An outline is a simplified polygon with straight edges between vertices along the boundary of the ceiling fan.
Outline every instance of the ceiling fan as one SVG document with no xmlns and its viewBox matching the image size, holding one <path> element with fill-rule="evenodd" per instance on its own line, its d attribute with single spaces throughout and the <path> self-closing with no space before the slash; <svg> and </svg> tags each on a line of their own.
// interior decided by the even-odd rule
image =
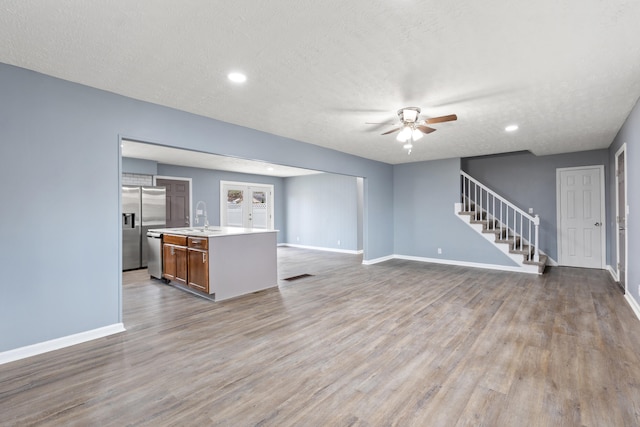
<svg viewBox="0 0 640 427">
<path fill-rule="evenodd" d="M 412 142 L 422 138 L 423 134 L 428 134 L 437 130 L 427 125 L 457 120 L 457 115 L 453 114 L 439 117 L 421 119 L 419 116 L 421 111 L 419 107 L 407 107 L 399 109 L 397 113 L 400 120 L 399 126 L 381 134 L 386 135 L 400 131 L 396 139 L 401 142 L 405 143 L 404 148 L 408 150 L 409 155 L 413 147 Z M 380 124 L 378 123 L 366 123 L 369 124 Z"/>
</svg>

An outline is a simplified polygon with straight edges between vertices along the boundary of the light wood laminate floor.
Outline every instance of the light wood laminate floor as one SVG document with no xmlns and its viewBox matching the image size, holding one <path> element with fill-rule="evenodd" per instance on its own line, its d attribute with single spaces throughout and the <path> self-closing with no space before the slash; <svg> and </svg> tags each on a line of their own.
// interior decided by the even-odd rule
<svg viewBox="0 0 640 427">
<path fill-rule="evenodd" d="M 290 282 L 280 281 L 280 287 L 216 304 L 147 278 L 146 271 L 124 273 L 124 333 L 0 366 L 0 425 L 121 426 L 125 425 L 174 426 L 466 426 L 640 426 L 640 322 L 626 303 L 620 290 L 605 271 L 553 267 L 540 276 L 395 260 L 364 267 L 359 256 L 279 248 L 279 278 L 308 273 L 314 276 Z"/>
</svg>

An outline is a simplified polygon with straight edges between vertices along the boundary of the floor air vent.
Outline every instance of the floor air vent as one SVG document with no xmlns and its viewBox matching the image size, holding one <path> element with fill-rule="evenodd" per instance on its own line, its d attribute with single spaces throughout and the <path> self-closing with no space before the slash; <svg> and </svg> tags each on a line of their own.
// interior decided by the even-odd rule
<svg viewBox="0 0 640 427">
<path fill-rule="evenodd" d="M 288 281 L 293 281 L 304 278 L 308 277 L 312 277 L 314 275 L 308 274 L 300 274 L 302 275 L 293 276 L 288 278 L 282 279 Z"/>
</svg>

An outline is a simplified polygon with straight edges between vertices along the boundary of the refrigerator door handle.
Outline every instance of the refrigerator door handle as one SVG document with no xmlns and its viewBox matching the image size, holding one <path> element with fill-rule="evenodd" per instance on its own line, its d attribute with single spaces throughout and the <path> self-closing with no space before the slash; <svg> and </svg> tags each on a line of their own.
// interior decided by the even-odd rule
<svg viewBox="0 0 640 427">
<path fill-rule="evenodd" d="M 123 229 L 126 228 L 135 228 L 135 213 L 123 213 L 122 223 Z"/>
</svg>

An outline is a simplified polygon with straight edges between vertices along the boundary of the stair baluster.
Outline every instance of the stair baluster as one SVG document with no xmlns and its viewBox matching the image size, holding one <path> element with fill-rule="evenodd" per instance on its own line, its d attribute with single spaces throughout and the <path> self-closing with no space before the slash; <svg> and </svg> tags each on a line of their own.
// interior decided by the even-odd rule
<svg viewBox="0 0 640 427">
<path fill-rule="evenodd" d="M 539 245 L 539 226 L 540 220 L 538 215 L 532 216 L 505 199 L 461 170 L 461 192 L 463 211 L 471 213 L 475 221 L 485 224 L 486 229 L 495 231 L 499 228 L 499 240 L 510 243 L 513 250 L 518 250 L 525 253 L 528 261 L 540 262 Z M 525 229 L 529 230 L 525 237 Z M 514 216 L 510 216 L 512 210 Z M 518 215 L 520 220 L 518 225 Z"/>
</svg>

